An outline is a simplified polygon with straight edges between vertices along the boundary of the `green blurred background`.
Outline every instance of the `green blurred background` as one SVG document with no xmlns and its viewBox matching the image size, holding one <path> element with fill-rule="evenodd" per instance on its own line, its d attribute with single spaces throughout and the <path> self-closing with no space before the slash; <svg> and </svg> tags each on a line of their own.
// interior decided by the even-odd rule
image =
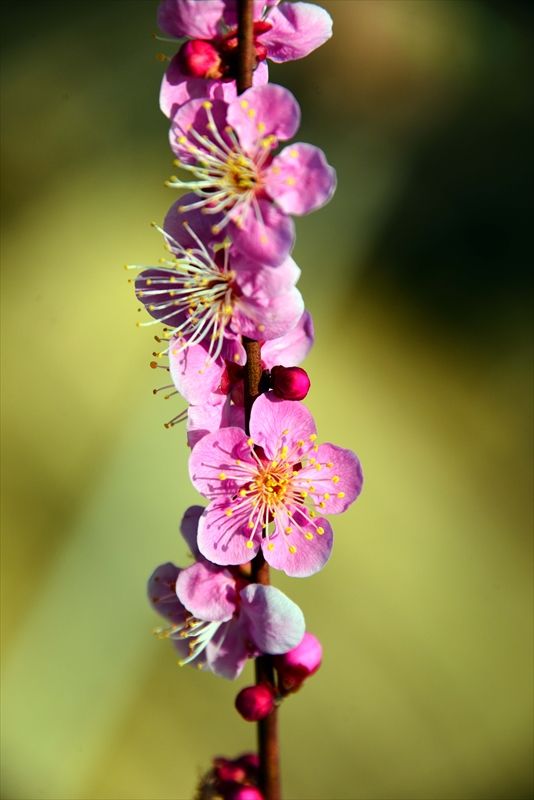
<svg viewBox="0 0 534 800">
<path fill-rule="evenodd" d="M 301 288 L 316 323 L 317 345 L 306 363 L 313 385 L 308 400 L 322 439 L 355 449 L 363 462 L 366 484 L 360 501 L 335 522 L 336 546 L 328 568 L 304 582 L 276 573 L 273 581 L 303 607 L 309 628 L 324 642 L 324 665 L 303 691 L 283 704 L 281 733 L 286 800 L 423 799 L 523 800 L 531 797 L 532 697 L 531 490 L 532 486 L 531 271 L 532 3 L 465 0 L 336 0 L 323 3 L 334 17 L 334 39 L 306 60 L 271 69 L 271 78 L 294 91 L 304 110 L 300 139 L 322 146 L 338 171 L 339 189 L 329 207 L 297 222 L 296 259 L 302 269 Z M 154 42 L 156 0 L 22 0 L 2 4 L 3 204 L 3 797 L 7 800 L 191 798 L 199 772 L 218 754 L 233 755 L 254 747 L 254 730 L 231 707 L 237 689 L 252 680 L 251 664 L 235 685 L 177 665 L 173 650 L 150 635 L 156 620 L 144 597 L 144 580 L 160 561 L 188 562 L 177 528 L 184 509 L 199 499 L 188 481 L 184 428 L 164 429 L 163 423 L 183 408 L 183 401 L 151 396 L 159 376 L 149 369 L 152 335 L 135 328 L 137 306 L 122 263 L 155 263 L 163 249 L 150 220 L 160 221 L 176 195 L 162 184 L 173 169 L 157 98 L 162 71 L 156 53 L 174 54 L 172 45 Z"/>
</svg>

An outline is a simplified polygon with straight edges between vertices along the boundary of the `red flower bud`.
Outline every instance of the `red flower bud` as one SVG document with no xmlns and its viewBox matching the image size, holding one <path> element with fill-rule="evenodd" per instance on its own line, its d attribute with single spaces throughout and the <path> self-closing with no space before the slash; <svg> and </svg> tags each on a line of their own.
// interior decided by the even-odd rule
<svg viewBox="0 0 534 800">
<path fill-rule="evenodd" d="M 258 788 L 254 786 L 249 786 L 234 784 L 224 789 L 222 793 L 224 800 L 263 800 L 263 796 Z"/>
<path fill-rule="evenodd" d="M 213 762 L 217 780 L 224 782 L 232 782 L 241 783 L 247 778 L 247 772 L 245 766 L 240 764 L 236 761 L 222 758 L 218 758 Z"/>
<path fill-rule="evenodd" d="M 322 647 L 317 638 L 310 633 L 306 632 L 301 642 L 297 647 L 285 654 L 279 655 L 273 657 L 273 662 L 287 689 L 292 685 L 299 684 L 318 670 L 321 664 L 322 658 Z"/>
<path fill-rule="evenodd" d="M 221 58 L 215 47 L 208 42 L 200 40 L 190 40 L 183 44 L 178 53 L 178 63 L 181 70 L 186 76 L 191 78 L 216 79 L 221 77 Z"/>
<path fill-rule="evenodd" d="M 306 396 L 310 387 L 310 380 L 305 370 L 299 367 L 292 367 L 274 366 L 271 371 L 271 384 L 274 395 L 279 398 L 289 400 L 303 400 Z"/>
<path fill-rule="evenodd" d="M 274 706 L 274 698 L 271 688 L 262 684 L 247 687 L 240 691 L 236 698 L 235 705 L 237 710 L 245 720 L 255 722 L 265 718 L 272 710 Z"/>
</svg>

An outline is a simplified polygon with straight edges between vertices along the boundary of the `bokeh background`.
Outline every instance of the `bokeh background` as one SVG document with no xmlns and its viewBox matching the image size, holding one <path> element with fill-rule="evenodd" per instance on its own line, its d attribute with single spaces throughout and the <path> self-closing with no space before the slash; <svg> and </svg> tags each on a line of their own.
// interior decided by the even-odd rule
<svg viewBox="0 0 534 800">
<path fill-rule="evenodd" d="M 325 644 L 324 666 L 300 694 L 286 701 L 282 714 L 283 774 L 286 800 L 416 799 L 522 800 L 532 795 L 531 392 L 532 3 L 513 0 L 336 0 L 324 3 L 333 17 L 335 38 L 305 61 L 272 68 L 271 78 L 294 91 L 303 108 L 300 138 L 323 147 L 339 175 L 339 189 L 329 207 L 297 222 L 296 259 L 302 269 L 301 290 L 316 321 L 317 343 L 306 364 L 313 383 L 308 400 L 322 439 L 351 447 L 362 457 L 366 479 L 364 494 L 345 516 L 335 519 L 336 547 L 327 569 L 304 582 L 276 574 L 273 581 L 303 607 L 309 627 Z M 187 554 L 177 531 L 182 512 L 199 499 L 189 483 L 183 429 L 164 430 L 163 423 L 183 408 L 183 401 L 151 396 L 159 377 L 149 369 L 152 334 L 136 329 L 137 306 L 122 263 L 155 264 L 163 244 L 149 221 L 160 221 L 176 195 L 162 186 L 173 167 L 157 96 L 163 68 L 156 53 L 174 54 L 172 45 L 154 41 L 156 0 L 20 0 L 2 4 L 3 400 L 3 797 L 7 800 L 187 799 L 212 756 L 253 749 L 255 731 L 231 708 L 237 689 L 251 681 L 251 664 L 235 685 L 177 665 L 173 650 L 150 635 L 156 621 L 144 597 L 144 582 L 155 565 L 169 559 L 186 565 Z"/>
</svg>

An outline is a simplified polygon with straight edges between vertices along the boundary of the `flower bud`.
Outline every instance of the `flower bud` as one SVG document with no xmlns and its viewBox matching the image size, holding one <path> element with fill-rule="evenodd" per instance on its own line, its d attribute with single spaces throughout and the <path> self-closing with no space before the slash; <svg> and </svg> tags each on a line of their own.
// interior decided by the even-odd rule
<svg viewBox="0 0 534 800">
<path fill-rule="evenodd" d="M 306 396 L 310 387 L 310 380 L 305 370 L 299 367 L 291 367 L 287 368 L 279 365 L 273 367 L 271 371 L 271 383 L 273 392 L 276 397 L 287 400 L 303 400 Z"/>
<path fill-rule="evenodd" d="M 258 788 L 254 786 L 250 786 L 235 784 L 224 789 L 222 793 L 224 800 L 263 800 L 263 796 Z"/>
<path fill-rule="evenodd" d="M 242 766 L 246 770 L 249 780 L 255 781 L 258 776 L 260 763 L 259 756 L 255 753 L 245 753 L 236 760 L 236 763 Z"/>
<path fill-rule="evenodd" d="M 274 706 L 274 698 L 271 688 L 263 684 L 247 687 L 240 691 L 236 698 L 235 705 L 237 710 L 245 720 L 255 722 L 265 718 L 272 710 Z"/>
<path fill-rule="evenodd" d="M 215 79 L 220 77 L 220 69 L 221 59 L 219 54 L 214 46 L 208 42 L 200 40 L 190 40 L 183 44 L 178 53 L 178 63 L 181 70 L 187 77 L 194 78 L 210 78 Z"/>
<path fill-rule="evenodd" d="M 218 758 L 213 761 L 216 776 L 218 781 L 242 783 L 247 778 L 247 771 L 245 765 L 242 765 L 235 761 L 223 758 Z"/>
<path fill-rule="evenodd" d="M 318 670 L 321 664 L 322 658 L 322 647 L 317 638 L 310 633 L 306 632 L 300 644 L 286 654 L 274 656 L 273 661 L 276 668 L 283 681 L 284 688 L 288 689 L 292 686 L 299 684 Z"/>
</svg>

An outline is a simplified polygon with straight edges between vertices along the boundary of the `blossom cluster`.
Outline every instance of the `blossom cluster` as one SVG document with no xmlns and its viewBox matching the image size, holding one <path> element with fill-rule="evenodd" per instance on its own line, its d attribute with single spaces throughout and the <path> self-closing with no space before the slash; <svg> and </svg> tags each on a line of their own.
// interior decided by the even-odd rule
<svg viewBox="0 0 534 800">
<path fill-rule="evenodd" d="M 236 85 L 238 66 L 237 0 L 163 0 L 159 6 L 159 26 L 177 42 L 178 51 L 170 60 L 160 92 L 160 107 L 170 121 L 169 142 L 180 172 L 165 183 L 181 193 L 159 228 L 168 255 L 155 267 L 143 267 L 135 282 L 135 295 L 150 316 L 138 326 L 163 324 L 153 368 L 162 367 L 171 375 L 170 389 L 189 402 L 188 410 L 168 424 L 187 418 L 190 479 L 207 504 L 187 509 L 180 528 L 195 561 L 183 569 L 170 562 L 158 566 L 148 581 L 148 600 L 167 623 L 156 632 L 171 641 L 183 664 L 190 664 L 224 678 L 235 680 L 251 657 L 271 655 L 278 674 L 278 684 L 249 687 L 238 696 L 237 708 L 246 719 L 260 719 L 318 669 L 322 655 L 320 642 L 306 631 L 303 613 L 279 588 L 254 583 L 250 563 L 257 557 L 290 576 L 304 578 L 322 570 L 332 553 L 334 534 L 328 516 L 344 512 L 359 496 L 363 480 L 359 459 L 351 450 L 318 441 L 314 417 L 303 403 L 311 384 L 306 372 L 300 365 L 315 343 L 312 318 L 297 287 L 300 271 L 291 254 L 296 239 L 293 217 L 313 212 L 329 201 L 335 191 L 336 176 L 321 150 L 310 143 L 292 142 L 300 123 L 300 108 L 294 96 L 284 87 L 269 83 L 266 59 L 279 63 L 306 56 L 331 36 L 332 21 L 325 10 L 311 3 L 253 0 L 253 86 L 238 95 Z M 244 380 L 247 367 L 246 342 L 259 342 L 262 371 L 258 395 L 248 416 Z M 220 765 L 214 767 L 215 783 L 221 782 Z"/>
</svg>

